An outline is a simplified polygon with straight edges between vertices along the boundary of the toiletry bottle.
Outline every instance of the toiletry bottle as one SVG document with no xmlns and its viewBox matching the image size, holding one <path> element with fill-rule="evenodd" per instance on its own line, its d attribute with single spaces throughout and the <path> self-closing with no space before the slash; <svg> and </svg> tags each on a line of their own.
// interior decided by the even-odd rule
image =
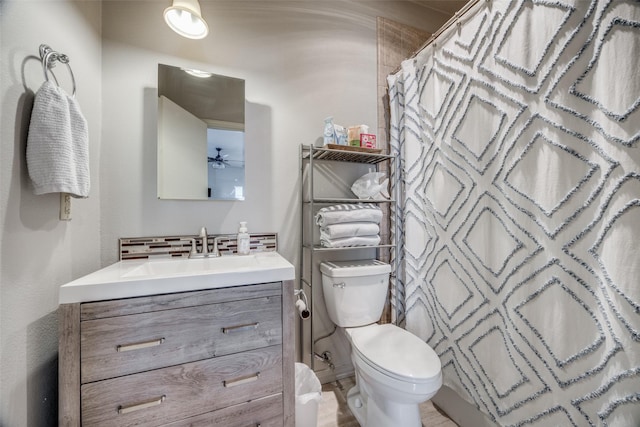
<svg viewBox="0 0 640 427">
<path fill-rule="evenodd" d="M 246 255 L 250 253 L 250 237 L 247 231 L 246 222 L 240 222 L 240 225 L 237 237 L 237 253 L 240 255 Z"/>
<path fill-rule="evenodd" d="M 324 122 L 324 129 L 323 133 L 324 145 L 331 144 L 336 144 L 336 139 L 335 130 L 332 117 L 327 117 Z"/>
</svg>

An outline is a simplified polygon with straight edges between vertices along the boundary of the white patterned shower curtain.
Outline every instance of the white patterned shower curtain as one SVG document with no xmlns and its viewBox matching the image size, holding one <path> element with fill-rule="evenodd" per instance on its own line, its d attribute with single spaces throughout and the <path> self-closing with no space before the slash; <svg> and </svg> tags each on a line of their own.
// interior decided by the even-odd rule
<svg viewBox="0 0 640 427">
<path fill-rule="evenodd" d="M 502 426 L 640 426 L 640 88 L 640 2 L 633 0 L 495 0 L 481 1 L 414 58 L 404 62 L 401 71 L 389 78 L 391 110 L 391 148 L 402 158 L 398 230 L 404 238 L 400 258 L 403 273 L 395 283 L 397 321 L 430 344 L 441 358 L 445 384 Z"/>
</svg>

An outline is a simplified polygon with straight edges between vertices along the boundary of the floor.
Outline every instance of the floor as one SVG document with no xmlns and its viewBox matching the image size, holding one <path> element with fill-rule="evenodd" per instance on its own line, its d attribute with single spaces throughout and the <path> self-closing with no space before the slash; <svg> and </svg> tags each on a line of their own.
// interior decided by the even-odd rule
<svg viewBox="0 0 640 427">
<path fill-rule="evenodd" d="M 351 413 L 347 405 L 346 398 L 347 391 L 354 385 L 354 378 L 352 377 L 330 383 L 324 384 L 322 390 L 322 400 L 319 405 L 318 410 L 318 423 L 317 427 L 359 427 L 358 423 Z M 423 427 L 458 427 L 455 423 L 437 409 L 429 401 L 424 403 L 420 407 Z"/>
</svg>

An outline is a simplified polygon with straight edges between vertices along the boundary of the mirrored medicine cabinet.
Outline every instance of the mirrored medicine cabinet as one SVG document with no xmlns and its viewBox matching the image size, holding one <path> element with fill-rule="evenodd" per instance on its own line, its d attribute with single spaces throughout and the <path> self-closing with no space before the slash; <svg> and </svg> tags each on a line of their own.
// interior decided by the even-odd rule
<svg viewBox="0 0 640 427">
<path fill-rule="evenodd" d="M 245 87 L 244 80 L 191 69 L 158 64 L 158 88 L 157 191 L 158 199 L 201 200 L 245 200 Z"/>
</svg>

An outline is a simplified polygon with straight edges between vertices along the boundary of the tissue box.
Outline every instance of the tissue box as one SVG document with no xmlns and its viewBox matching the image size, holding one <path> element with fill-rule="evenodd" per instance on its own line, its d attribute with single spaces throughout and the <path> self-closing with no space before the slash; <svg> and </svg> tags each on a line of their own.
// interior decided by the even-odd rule
<svg viewBox="0 0 640 427">
<path fill-rule="evenodd" d="M 348 145 L 353 146 L 360 146 L 360 126 L 352 126 L 348 127 Z"/>
<path fill-rule="evenodd" d="M 376 148 L 376 135 L 372 134 L 361 133 L 360 136 L 360 145 L 361 147 L 370 148 Z"/>
</svg>

